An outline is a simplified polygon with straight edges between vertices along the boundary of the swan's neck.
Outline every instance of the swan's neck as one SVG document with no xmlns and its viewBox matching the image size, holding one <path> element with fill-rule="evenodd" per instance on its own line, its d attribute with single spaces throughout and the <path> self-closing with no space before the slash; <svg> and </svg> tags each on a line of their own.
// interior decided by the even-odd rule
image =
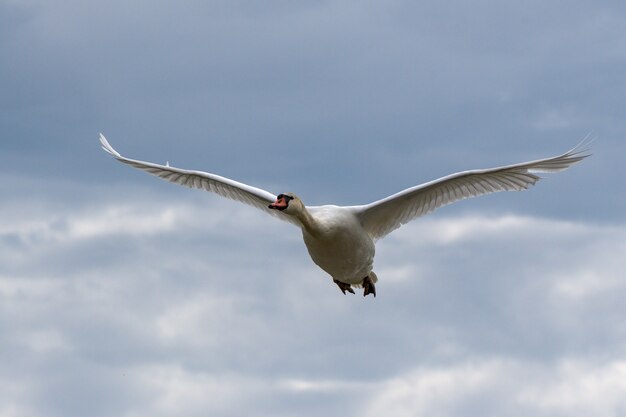
<svg viewBox="0 0 626 417">
<path fill-rule="evenodd" d="M 304 230 L 310 234 L 314 236 L 318 236 L 321 232 L 321 228 L 319 223 L 304 206 L 302 209 L 297 212 L 296 216 L 301 223 Z"/>
</svg>

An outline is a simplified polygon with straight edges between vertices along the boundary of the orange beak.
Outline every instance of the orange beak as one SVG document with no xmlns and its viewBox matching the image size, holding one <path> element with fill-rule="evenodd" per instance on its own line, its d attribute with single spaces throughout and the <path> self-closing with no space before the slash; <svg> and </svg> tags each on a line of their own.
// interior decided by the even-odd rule
<svg viewBox="0 0 626 417">
<path fill-rule="evenodd" d="M 276 198 L 278 199 L 267 207 L 271 209 L 284 210 L 288 207 L 288 201 L 286 197 L 282 196 L 283 197 Z"/>
</svg>

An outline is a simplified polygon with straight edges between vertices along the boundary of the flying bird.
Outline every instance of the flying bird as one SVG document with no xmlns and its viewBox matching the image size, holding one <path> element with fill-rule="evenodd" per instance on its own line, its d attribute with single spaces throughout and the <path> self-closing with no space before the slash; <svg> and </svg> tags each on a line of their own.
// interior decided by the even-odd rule
<svg viewBox="0 0 626 417">
<path fill-rule="evenodd" d="M 377 277 L 373 270 L 375 242 L 406 223 L 448 204 L 468 198 L 501 191 L 519 191 L 527 189 L 542 178 L 536 174 L 560 172 L 589 156 L 588 150 L 583 148 L 585 141 L 566 153 L 558 156 L 494 168 L 460 172 L 409 188 L 369 204 L 352 206 L 325 205 L 321 206 L 306 206 L 299 197 L 290 192 L 275 195 L 267 191 L 207 172 L 189 170 L 132 159 L 123 156 L 110 145 L 101 133 L 100 140 L 103 149 L 119 161 L 158 177 L 188 187 L 202 189 L 248 204 L 278 218 L 300 227 L 307 250 L 314 263 L 329 274 L 342 292 L 354 293 L 354 287 L 363 288 L 363 295 L 372 294 L 375 298 Z"/>
</svg>

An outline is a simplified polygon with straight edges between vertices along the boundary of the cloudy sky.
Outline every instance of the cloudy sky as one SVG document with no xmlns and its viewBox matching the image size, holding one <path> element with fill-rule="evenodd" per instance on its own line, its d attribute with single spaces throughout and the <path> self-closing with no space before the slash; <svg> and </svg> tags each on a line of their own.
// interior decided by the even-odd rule
<svg viewBox="0 0 626 417">
<path fill-rule="evenodd" d="M 167 416 L 435 416 L 623 416 L 626 412 L 626 112 L 626 8 L 623 1 L 320 1 L 84 1 L 0 0 L 0 417 Z M 117 163 L 100 149 L 97 137 L 101 130 L 125 156 L 217 173 L 279 193 L 294 190 L 309 204 L 362 204 L 452 172 L 524 161 L 563 153 L 591 132 L 593 156 L 566 172 L 551 176 L 527 192 L 492 195 L 455 204 L 403 227 L 377 244 L 378 297 L 346 296 L 309 259 L 297 229 L 240 204 L 164 182 Z"/>
</svg>

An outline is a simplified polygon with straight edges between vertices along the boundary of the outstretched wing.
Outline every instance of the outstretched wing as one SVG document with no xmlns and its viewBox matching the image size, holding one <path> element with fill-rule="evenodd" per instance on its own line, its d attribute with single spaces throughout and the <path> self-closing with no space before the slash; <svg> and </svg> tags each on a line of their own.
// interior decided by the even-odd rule
<svg viewBox="0 0 626 417">
<path fill-rule="evenodd" d="M 103 149 L 119 161 L 168 181 L 192 188 L 202 189 L 233 200 L 239 201 L 257 208 L 271 215 L 298 225 L 297 219 L 292 216 L 287 215 L 278 210 L 272 210 L 267 207 L 276 200 L 276 196 L 267 191 L 238 182 L 230 179 L 206 172 L 176 168 L 168 165 L 163 165 L 126 158 L 119 153 L 109 144 L 104 135 L 100 134 L 100 140 Z"/>
<path fill-rule="evenodd" d="M 541 178 L 535 173 L 552 173 L 564 170 L 587 157 L 589 153 L 587 149 L 581 149 L 587 145 L 584 141 L 573 149 L 559 156 L 528 162 L 495 168 L 460 172 L 420 185 L 405 190 L 388 197 L 366 205 L 352 207 L 364 227 L 373 239 L 381 238 L 396 229 L 414 219 L 429 213 L 438 208 L 457 201 L 490 193 L 502 191 L 520 191 L 528 188 L 536 183 Z"/>
</svg>

